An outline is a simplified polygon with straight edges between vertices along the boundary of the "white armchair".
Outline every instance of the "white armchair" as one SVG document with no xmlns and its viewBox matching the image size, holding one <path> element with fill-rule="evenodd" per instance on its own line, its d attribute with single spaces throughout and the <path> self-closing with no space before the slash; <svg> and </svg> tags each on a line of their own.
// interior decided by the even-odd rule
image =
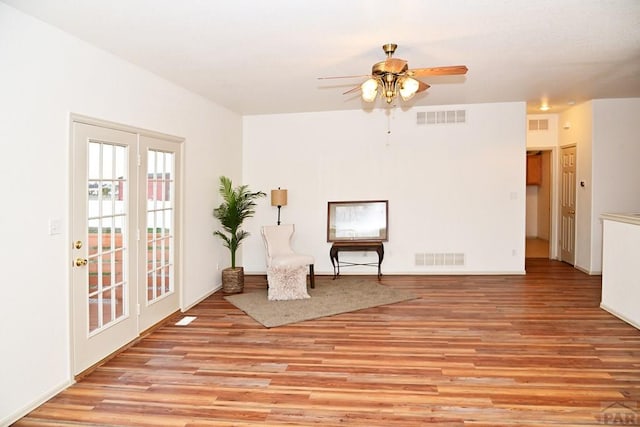
<svg viewBox="0 0 640 427">
<path fill-rule="evenodd" d="M 314 256 L 295 253 L 291 246 L 291 241 L 295 228 L 293 224 L 284 224 L 273 226 L 263 226 L 261 231 L 266 250 L 267 268 L 274 267 L 291 266 L 289 267 L 309 266 L 309 280 L 311 289 L 315 287 L 314 272 Z"/>
</svg>

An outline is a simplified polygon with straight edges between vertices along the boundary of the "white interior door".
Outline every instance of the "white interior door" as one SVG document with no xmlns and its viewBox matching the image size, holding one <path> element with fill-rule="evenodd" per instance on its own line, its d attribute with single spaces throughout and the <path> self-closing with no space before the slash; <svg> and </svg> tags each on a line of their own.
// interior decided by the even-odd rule
<svg viewBox="0 0 640 427">
<path fill-rule="evenodd" d="M 73 372 L 77 375 L 133 340 L 142 332 L 179 309 L 178 250 L 179 246 L 179 182 L 180 146 L 178 142 L 96 125 L 74 122 L 72 144 L 73 155 L 72 200 L 72 302 Z"/>
<path fill-rule="evenodd" d="M 131 231 L 131 224 L 137 215 L 135 202 L 131 190 L 137 189 L 137 174 L 135 162 L 130 161 L 136 150 L 137 135 L 131 133 L 74 122 L 72 143 L 73 155 L 72 214 L 72 255 L 73 265 L 72 276 L 73 364 L 74 375 L 82 372 L 135 338 L 138 334 L 137 322 L 134 267 L 137 263 L 136 255 L 136 236 Z"/>
<path fill-rule="evenodd" d="M 575 235 L 576 195 L 576 146 L 562 148 L 561 155 L 561 174 L 562 178 L 561 197 L 560 252 L 560 259 L 572 265 L 575 265 Z"/>
</svg>

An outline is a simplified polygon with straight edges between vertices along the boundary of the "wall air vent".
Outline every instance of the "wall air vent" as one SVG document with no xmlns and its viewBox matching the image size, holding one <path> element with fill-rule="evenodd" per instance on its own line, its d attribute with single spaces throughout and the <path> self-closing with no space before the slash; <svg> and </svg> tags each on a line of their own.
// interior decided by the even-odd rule
<svg viewBox="0 0 640 427">
<path fill-rule="evenodd" d="M 464 253 L 415 253 L 415 266 L 465 266 L 465 257 Z"/>
<path fill-rule="evenodd" d="M 449 124 L 466 123 L 466 110 L 446 110 L 444 111 L 439 111 L 417 112 L 417 124 L 420 125 L 445 124 Z"/>
<path fill-rule="evenodd" d="M 528 130 L 531 131 L 547 131 L 549 127 L 548 123 L 548 119 L 530 119 L 528 122 Z"/>
</svg>

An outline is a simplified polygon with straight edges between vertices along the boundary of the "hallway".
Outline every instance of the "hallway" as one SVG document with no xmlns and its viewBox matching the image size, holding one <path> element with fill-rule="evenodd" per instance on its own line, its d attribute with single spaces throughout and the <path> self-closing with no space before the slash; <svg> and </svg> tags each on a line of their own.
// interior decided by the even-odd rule
<svg viewBox="0 0 640 427">
<path fill-rule="evenodd" d="M 548 240 L 537 238 L 526 238 L 525 254 L 525 258 L 549 258 L 549 244 Z"/>
</svg>

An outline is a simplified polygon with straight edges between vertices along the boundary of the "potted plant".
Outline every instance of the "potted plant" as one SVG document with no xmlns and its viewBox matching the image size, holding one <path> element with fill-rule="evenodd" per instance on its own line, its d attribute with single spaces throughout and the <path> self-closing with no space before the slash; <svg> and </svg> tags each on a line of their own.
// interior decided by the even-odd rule
<svg viewBox="0 0 640 427">
<path fill-rule="evenodd" d="M 247 185 L 241 185 L 233 188 L 231 179 L 221 175 L 219 192 L 223 199 L 219 207 L 213 210 L 213 214 L 221 223 L 223 230 L 218 230 L 213 233 L 222 239 L 225 247 L 229 248 L 231 256 L 231 267 L 222 270 L 222 287 L 224 293 L 238 293 L 243 291 L 244 283 L 244 274 L 243 267 L 236 267 L 236 252 L 241 242 L 250 234 L 240 228 L 244 220 L 251 217 L 255 214 L 256 199 L 267 195 L 263 191 L 250 192 Z"/>
</svg>

